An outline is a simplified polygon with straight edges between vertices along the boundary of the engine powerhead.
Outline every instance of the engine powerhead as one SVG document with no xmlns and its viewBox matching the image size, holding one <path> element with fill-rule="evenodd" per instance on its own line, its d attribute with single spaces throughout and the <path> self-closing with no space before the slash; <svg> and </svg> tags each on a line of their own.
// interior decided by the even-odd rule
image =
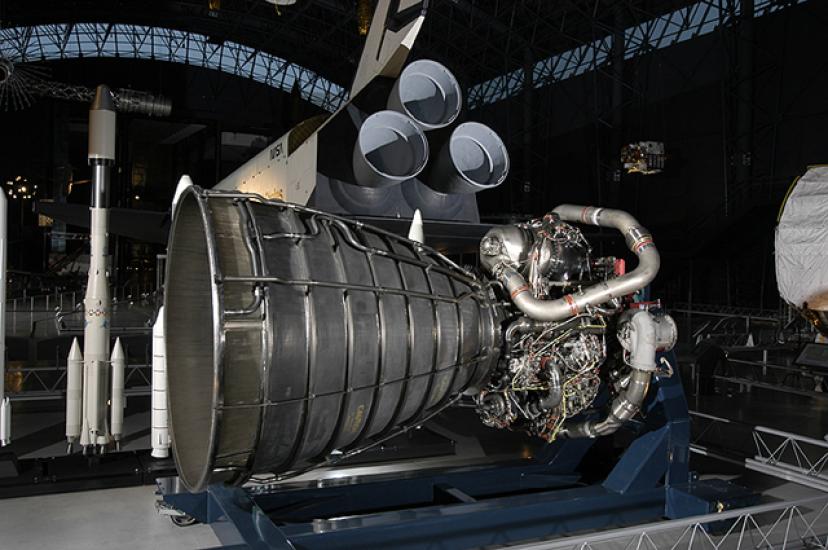
<svg viewBox="0 0 828 550">
<path fill-rule="evenodd" d="M 504 333 L 503 356 L 488 382 L 475 397 L 480 418 L 487 426 L 524 431 L 551 442 L 561 435 L 594 437 L 612 432 L 637 412 L 645 395 L 650 376 L 656 369 L 655 352 L 671 349 L 676 340 L 676 325 L 669 316 L 652 314 L 634 303 L 633 296 L 624 292 L 634 282 L 633 291 L 643 288 L 651 278 L 624 272 L 625 263 L 614 257 L 596 257 L 582 231 L 562 218 L 578 211 L 573 208 L 562 207 L 542 218 L 525 223 L 494 228 L 480 241 L 481 264 L 488 273 L 501 282 L 505 299 L 513 303 L 513 313 Z M 631 236 L 631 248 L 639 253 L 649 250 L 637 271 L 650 269 L 658 257 L 651 238 L 628 214 L 604 210 L 608 215 L 605 223 L 616 226 Z M 592 406 L 602 386 L 607 386 L 616 396 L 610 412 L 602 423 L 576 422 L 576 418 Z M 575 220 L 602 225 L 601 209 L 584 209 Z"/>
</svg>

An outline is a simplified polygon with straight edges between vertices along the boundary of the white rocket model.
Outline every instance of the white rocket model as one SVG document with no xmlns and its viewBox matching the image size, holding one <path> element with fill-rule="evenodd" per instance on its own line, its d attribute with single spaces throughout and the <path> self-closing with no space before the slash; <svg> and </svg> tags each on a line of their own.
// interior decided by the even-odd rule
<svg viewBox="0 0 828 550">
<path fill-rule="evenodd" d="M 170 442 L 168 421 L 167 398 L 167 381 L 164 318 L 164 307 L 162 306 L 159 310 L 156 322 L 153 327 L 152 354 L 152 386 L 151 409 L 151 439 L 152 447 L 151 456 L 155 458 L 167 458 L 169 454 Z"/>
<path fill-rule="evenodd" d="M 116 450 L 120 450 L 120 443 L 123 433 L 125 398 L 124 390 L 126 359 L 119 337 L 114 344 L 111 359 L 111 413 L 111 433 L 116 445 Z"/>
<path fill-rule="evenodd" d="M 67 363 L 66 421 L 66 436 L 69 443 L 68 451 L 71 452 L 73 442 L 78 441 L 81 435 L 82 423 L 82 409 L 84 401 L 84 379 L 83 358 L 77 338 L 74 338 L 72 344 Z"/>
<path fill-rule="evenodd" d="M 0 193 L 0 446 L 8 445 L 11 438 L 11 405 L 8 397 L 4 395 L 5 373 L 5 332 L 6 310 L 7 232 L 7 200 L 4 193 Z"/>
<path fill-rule="evenodd" d="M 84 450 L 97 447 L 102 450 L 112 441 L 108 408 L 111 397 L 113 408 L 112 420 L 119 420 L 122 426 L 123 410 L 123 350 L 117 345 L 115 351 L 120 362 L 120 380 L 110 374 L 110 303 L 107 261 L 108 239 L 108 202 L 109 170 L 115 159 L 116 113 L 112 94 L 108 87 L 101 85 L 97 89 L 89 117 L 89 162 L 93 169 L 92 180 L 93 186 L 90 230 L 90 262 L 84 306 L 85 326 L 82 359 L 74 344 L 67 365 L 67 418 L 66 433 L 70 446 L 78 439 Z M 78 381 L 80 381 L 80 433 L 76 435 L 78 419 L 75 411 Z M 78 360 L 82 360 L 82 375 L 77 372 Z"/>
<path fill-rule="evenodd" d="M 155 458 L 168 458 L 170 446 L 167 394 L 167 377 L 164 311 L 164 306 L 160 306 L 156 321 L 153 327 L 152 354 L 151 440 L 152 448 L 151 456 Z M 173 197 L 171 209 L 174 213 L 179 198 L 185 190 L 193 185 L 191 178 L 185 174 L 180 178 Z"/>
</svg>

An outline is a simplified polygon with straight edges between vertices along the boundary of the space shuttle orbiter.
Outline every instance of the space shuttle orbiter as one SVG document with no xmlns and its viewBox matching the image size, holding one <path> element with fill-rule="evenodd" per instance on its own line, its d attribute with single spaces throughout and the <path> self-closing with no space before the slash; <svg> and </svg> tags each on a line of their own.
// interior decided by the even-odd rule
<svg viewBox="0 0 828 550">
<path fill-rule="evenodd" d="M 452 73 L 442 65 L 432 60 L 418 60 L 406 65 L 407 58 L 425 19 L 428 0 L 379 0 L 348 100 L 333 114 L 314 117 L 298 125 L 217 184 L 216 189 L 236 190 L 317 208 L 339 214 L 411 218 L 418 208 L 427 219 L 479 222 L 474 193 L 500 185 L 509 173 L 509 157 L 503 142 L 493 130 L 476 122 L 458 123 L 463 100 L 460 86 Z"/>
<path fill-rule="evenodd" d="M 350 92 L 349 100 L 332 115 L 321 115 L 302 122 L 214 186 L 218 189 L 235 190 L 314 207 L 332 213 L 367 218 L 375 225 L 392 224 L 391 231 L 408 232 L 408 224 L 394 224 L 396 218 L 411 220 L 418 208 L 428 223 L 427 231 L 438 230 L 443 238 L 472 230 L 473 236 L 465 241 L 476 243 L 487 230 L 480 222 L 474 193 L 501 185 L 509 171 L 509 156 L 499 136 L 486 126 L 473 122 L 459 123 L 463 99 L 457 80 L 445 66 L 427 59 L 405 64 L 426 16 L 428 0 L 379 0 Z M 166 243 L 170 219 L 169 213 L 113 208 L 108 232 L 147 242 Z M 89 209 L 76 204 L 39 202 L 39 212 L 79 226 L 89 226 Z"/>
</svg>

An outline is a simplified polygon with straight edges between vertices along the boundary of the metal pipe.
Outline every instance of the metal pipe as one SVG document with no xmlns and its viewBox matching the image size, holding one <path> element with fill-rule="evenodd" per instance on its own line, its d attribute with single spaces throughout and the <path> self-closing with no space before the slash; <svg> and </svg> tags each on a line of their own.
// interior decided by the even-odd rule
<svg viewBox="0 0 828 550">
<path fill-rule="evenodd" d="M 526 315 L 539 321 L 559 321 L 586 311 L 588 306 L 596 306 L 637 291 L 647 286 L 655 277 L 659 270 L 660 260 L 659 254 L 648 231 L 633 217 L 628 213 L 618 210 L 570 205 L 560 205 L 552 211 L 565 221 L 617 228 L 624 236 L 628 246 L 639 258 L 639 264 L 634 270 L 617 278 L 601 282 L 577 293 L 569 294 L 557 300 L 540 300 L 533 297 L 525 279 L 514 267 L 501 263 L 493 267 L 492 271 L 504 285 L 510 294 L 513 302 Z"/>
<path fill-rule="evenodd" d="M 421 128 L 426 131 L 442 128 L 454 122 L 461 110 L 463 98 L 459 84 L 453 74 L 443 65 L 435 61 L 423 59 L 415 61 L 406 66 L 395 83 L 389 97 L 387 105 L 388 109 L 401 113 L 409 117 Z"/>
<path fill-rule="evenodd" d="M 425 168 L 429 155 L 428 142 L 419 126 L 411 118 L 394 111 L 387 110 L 375 113 L 367 118 L 360 128 L 353 152 L 353 170 L 356 183 L 361 186 L 374 188 L 398 184 L 416 177 Z"/>
<path fill-rule="evenodd" d="M 630 365 L 632 369 L 627 387 L 615 399 L 606 418 L 600 421 L 588 420 L 564 424 L 561 435 L 572 438 L 593 438 L 614 433 L 618 428 L 637 414 L 647 394 L 652 374 L 656 369 L 656 351 L 659 345 L 657 322 L 653 315 L 647 311 L 641 310 L 634 314 L 629 321 L 630 334 L 627 340 L 630 352 Z"/>
<path fill-rule="evenodd" d="M 467 122 L 455 127 L 448 141 L 442 148 L 434 167 L 425 183 L 434 190 L 443 193 L 474 193 L 496 187 L 504 182 L 509 173 L 510 161 L 507 149 L 498 134 L 485 125 L 475 122 Z"/>
</svg>

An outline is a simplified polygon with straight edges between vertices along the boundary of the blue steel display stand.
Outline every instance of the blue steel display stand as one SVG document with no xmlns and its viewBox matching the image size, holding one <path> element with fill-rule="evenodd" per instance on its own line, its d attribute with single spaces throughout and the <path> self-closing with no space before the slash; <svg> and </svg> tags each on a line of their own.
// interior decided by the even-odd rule
<svg viewBox="0 0 828 550">
<path fill-rule="evenodd" d="M 562 440 L 550 445 L 533 460 L 475 468 L 334 480 L 335 485 L 309 488 L 240 488 L 217 485 L 200 494 L 170 493 L 162 495 L 166 504 L 212 526 L 224 547 L 253 548 L 419 548 L 431 544 L 444 548 L 468 548 L 512 543 L 525 540 L 696 514 L 705 506 L 713 510 L 752 502 L 744 491 L 728 484 L 712 486 L 692 479 L 688 468 L 690 427 L 687 405 L 678 375 L 668 377 L 656 376 L 638 423 L 629 423 L 636 436 L 602 484 L 583 485 L 576 470 L 595 440 Z M 673 354 L 665 356 L 675 366 Z"/>
</svg>

